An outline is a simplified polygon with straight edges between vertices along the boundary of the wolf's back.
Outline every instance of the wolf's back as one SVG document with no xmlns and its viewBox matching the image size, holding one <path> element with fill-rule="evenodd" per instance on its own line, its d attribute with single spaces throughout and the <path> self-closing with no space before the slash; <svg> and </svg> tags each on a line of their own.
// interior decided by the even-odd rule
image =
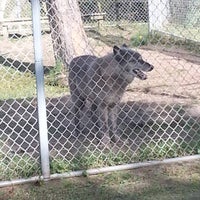
<svg viewBox="0 0 200 200">
<path fill-rule="evenodd" d="M 70 62 L 69 69 L 69 76 L 73 77 L 74 76 L 78 74 L 80 75 L 85 72 L 86 73 L 88 69 L 91 65 L 91 63 L 93 63 L 97 58 L 96 56 L 88 55 L 84 55 L 82 56 L 76 57 Z"/>
</svg>

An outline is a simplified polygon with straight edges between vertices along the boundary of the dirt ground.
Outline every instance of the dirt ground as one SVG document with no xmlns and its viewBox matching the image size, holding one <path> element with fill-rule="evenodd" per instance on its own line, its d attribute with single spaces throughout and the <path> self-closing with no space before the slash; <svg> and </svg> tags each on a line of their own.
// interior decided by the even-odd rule
<svg viewBox="0 0 200 200">
<path fill-rule="evenodd" d="M 155 69 L 148 74 L 148 80 L 146 81 L 135 80 L 128 88 L 128 92 L 131 92 L 131 95 L 124 96 L 124 99 L 130 99 L 131 97 L 135 100 L 143 99 L 147 101 L 154 99 L 157 101 L 170 101 L 187 102 L 194 104 L 199 101 L 200 85 L 200 71 L 199 67 L 200 63 L 200 55 L 196 55 L 179 48 L 173 47 L 164 47 L 158 44 L 153 46 L 152 45 L 144 46 L 137 48 L 145 60 L 154 65 Z M 17 65 L 18 68 L 34 63 L 34 55 L 33 51 L 32 36 L 19 39 L 5 40 L 1 41 L 1 49 L 0 51 L 1 59 L 9 59 L 11 64 L 17 61 L 22 63 Z M 53 54 L 53 48 L 51 42 L 50 34 L 44 34 L 42 38 L 43 50 L 43 62 L 45 67 L 51 67 L 55 65 L 55 62 Z M 112 50 L 112 46 L 109 46 L 102 41 L 98 41 L 92 38 L 89 38 L 91 46 L 94 50 L 94 54 L 101 56 L 104 55 Z"/>
</svg>

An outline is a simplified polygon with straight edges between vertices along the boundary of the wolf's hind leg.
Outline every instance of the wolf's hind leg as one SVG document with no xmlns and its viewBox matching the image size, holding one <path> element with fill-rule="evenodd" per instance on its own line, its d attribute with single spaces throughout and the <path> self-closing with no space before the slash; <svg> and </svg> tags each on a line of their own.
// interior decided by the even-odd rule
<svg viewBox="0 0 200 200">
<path fill-rule="evenodd" d="M 108 121 L 108 107 L 106 106 L 99 106 L 97 110 L 98 110 L 98 114 L 99 118 L 98 120 L 99 128 L 100 139 L 102 144 L 106 146 L 110 144 L 109 126 Z"/>
</svg>

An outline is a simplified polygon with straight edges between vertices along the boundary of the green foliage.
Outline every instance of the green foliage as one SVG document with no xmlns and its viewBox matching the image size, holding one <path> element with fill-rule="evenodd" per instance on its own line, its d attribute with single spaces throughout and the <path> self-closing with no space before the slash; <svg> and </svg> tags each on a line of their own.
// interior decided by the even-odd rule
<svg viewBox="0 0 200 200">
<path fill-rule="evenodd" d="M 139 33 L 137 34 L 132 37 L 131 38 L 131 45 L 136 47 L 144 45 L 147 45 L 148 44 L 148 40 L 149 40 L 148 34 L 144 33 Z"/>
<path fill-rule="evenodd" d="M 63 65 L 61 61 L 57 61 L 55 66 L 51 68 L 48 74 L 47 76 L 46 74 L 45 80 L 46 84 L 52 86 L 59 86 L 63 87 L 63 85 L 59 81 L 59 79 L 60 81 L 59 76 L 61 76 L 64 72 L 63 73 L 64 69 Z"/>
<path fill-rule="evenodd" d="M 55 159 L 51 161 L 50 164 L 51 173 L 53 174 L 56 173 L 62 173 L 70 171 L 70 166 L 69 162 L 62 159 Z"/>
</svg>

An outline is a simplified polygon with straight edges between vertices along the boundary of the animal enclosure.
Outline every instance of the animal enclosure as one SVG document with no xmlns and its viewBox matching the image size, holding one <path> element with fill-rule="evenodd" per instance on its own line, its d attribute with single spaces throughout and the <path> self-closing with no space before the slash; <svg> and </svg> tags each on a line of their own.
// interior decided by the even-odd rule
<svg viewBox="0 0 200 200">
<path fill-rule="evenodd" d="M 147 74 L 147 80 L 140 80 L 136 78 L 128 85 L 117 107 L 116 130 L 117 142 L 111 143 L 107 146 L 99 145 L 99 127 L 93 120 L 90 102 L 80 109 L 79 118 L 79 132 L 78 136 L 74 133 L 75 127 L 72 109 L 75 102 L 71 99 L 68 81 L 69 65 L 63 62 L 62 57 L 57 53 L 55 48 L 63 48 L 64 41 L 59 39 L 56 45 L 52 35 L 61 37 L 61 32 L 53 31 L 51 22 L 56 19 L 60 22 L 55 13 L 51 15 L 48 8 L 54 7 L 49 1 L 40 1 L 40 13 L 42 29 L 41 33 L 42 53 L 41 57 L 44 67 L 44 83 L 46 106 L 48 141 L 49 151 L 45 153 L 50 162 L 50 171 L 51 175 L 55 174 L 101 167 L 111 166 L 196 155 L 200 153 L 200 62 L 200 43 L 199 31 L 200 25 L 199 2 L 194 0 L 190 1 L 184 1 L 185 6 L 179 6 L 182 12 L 178 12 L 177 6 L 182 5 L 180 0 L 173 1 L 169 0 L 159 1 L 152 0 L 124 1 L 95 1 L 80 0 L 78 13 L 81 17 L 77 24 L 82 24 L 82 29 L 86 36 L 85 39 L 89 49 L 92 49 L 92 54 L 98 57 L 102 57 L 112 52 L 115 45 L 120 47 L 125 43 L 133 50 L 139 53 L 146 62 L 154 66 L 153 70 Z M 39 61 L 34 59 L 33 34 L 31 16 L 31 2 L 20 0 L 13 1 L 5 0 L 0 3 L 3 12 L 0 16 L 0 77 L 1 81 L 0 90 L 0 185 L 4 185 L 5 181 L 33 177 L 41 175 L 41 166 L 40 133 L 40 126 L 37 93 L 41 88 L 36 88 L 36 75 L 35 64 Z M 76 43 L 79 34 L 76 35 L 72 43 Z M 76 44 L 77 48 L 82 48 L 81 44 Z M 66 24 L 59 24 L 62 29 Z M 70 27 L 76 26 L 71 22 Z M 67 7 L 65 11 L 70 11 Z M 70 47 L 66 45 L 66 50 Z"/>
</svg>

